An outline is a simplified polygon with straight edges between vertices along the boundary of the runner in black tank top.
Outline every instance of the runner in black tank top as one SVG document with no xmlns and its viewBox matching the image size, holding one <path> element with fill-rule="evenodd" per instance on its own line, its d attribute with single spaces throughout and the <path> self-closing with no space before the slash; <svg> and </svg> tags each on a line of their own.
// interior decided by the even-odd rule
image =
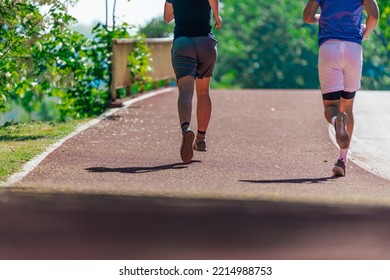
<svg viewBox="0 0 390 280">
<path fill-rule="evenodd" d="M 174 10 L 175 24 L 174 37 L 175 39 L 181 37 L 194 37 L 207 36 L 211 35 L 211 25 L 210 21 L 211 15 L 211 8 L 208 0 L 171 0 Z"/>
<path fill-rule="evenodd" d="M 166 0 L 164 11 L 164 21 L 169 22 L 175 19 L 175 23 L 174 40 L 172 50 L 172 65 L 174 69 L 177 81 L 179 91 L 178 106 L 179 119 L 182 131 L 182 142 L 180 151 L 181 159 L 187 163 L 191 161 L 193 156 L 193 150 L 200 151 L 206 151 L 205 135 L 210 120 L 212 103 L 209 94 L 210 82 L 217 56 L 217 42 L 211 31 L 211 12 L 216 23 L 214 27 L 219 30 L 222 26 L 222 20 L 219 14 L 219 4 L 218 0 Z M 192 105 L 192 100 L 195 81 L 196 83 L 198 132 L 195 140 L 195 134 L 190 128 Z"/>
</svg>

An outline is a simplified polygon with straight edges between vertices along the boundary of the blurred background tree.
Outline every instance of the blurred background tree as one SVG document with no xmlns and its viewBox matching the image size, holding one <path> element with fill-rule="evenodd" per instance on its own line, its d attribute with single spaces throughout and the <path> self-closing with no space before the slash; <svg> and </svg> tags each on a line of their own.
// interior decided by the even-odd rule
<svg viewBox="0 0 390 280">
<path fill-rule="evenodd" d="M 316 35 L 315 27 L 309 26 L 305 28 L 302 19 L 302 2 L 279 0 L 270 1 L 264 0 L 252 0 L 244 1 L 224 0 L 221 14 L 224 21 L 223 29 L 219 32 L 215 32 L 218 40 L 218 51 L 219 55 L 215 77 L 218 86 L 225 87 L 254 88 L 318 88 L 318 79 L 316 67 Z"/>
<path fill-rule="evenodd" d="M 384 42 L 387 46 L 387 50 L 390 51 L 390 0 L 378 0 L 378 3 L 381 15 L 379 23 L 379 28 L 385 39 L 385 42 Z"/>
<path fill-rule="evenodd" d="M 78 0 L 0 0 L 0 111 L 11 112 L 11 118 L 18 121 L 43 120 L 58 120 L 77 119 L 99 115 L 106 109 L 109 102 L 109 93 L 112 38 L 131 38 L 130 31 L 134 27 L 122 22 L 116 25 L 114 16 L 112 26 L 105 25 L 98 23 L 87 37 L 69 27 L 76 21 L 73 17 L 69 15 L 67 8 Z M 141 47 L 145 42 L 139 42 L 140 48 L 139 57 L 149 57 L 149 51 Z M 145 65 L 145 61 L 134 61 L 131 66 L 135 68 Z M 0 115 L 0 124 L 5 122 L 10 118 Z M 141 40 L 138 35 L 137 42 Z M 115 1 L 113 7 L 115 13 Z"/>
<path fill-rule="evenodd" d="M 363 53 L 364 59 L 363 68 L 362 87 L 363 89 L 378 90 L 390 90 L 390 61 L 389 63 L 390 55 L 390 0 L 377 0 L 380 11 L 380 17 L 378 26 L 370 36 L 370 37 L 367 41 L 363 42 Z"/>
<path fill-rule="evenodd" d="M 139 33 L 145 35 L 147 39 L 148 38 L 160 38 L 173 37 L 173 31 L 174 25 L 165 23 L 165 21 L 161 18 L 154 18 L 145 25 L 140 27 L 139 32 Z"/>
<path fill-rule="evenodd" d="M 39 68 L 40 62 L 34 61 L 34 53 L 43 51 L 42 46 L 42 42 L 56 41 L 56 36 L 74 19 L 65 13 L 68 6 L 74 3 L 74 1 L 44 0 L 22 0 L 18 1 L 10 0 L 2 0 L 0 3 L 0 110 L 4 109 L 9 106 L 11 100 L 17 101 L 23 105 L 29 111 L 33 110 L 37 100 L 41 99 L 45 95 L 46 91 L 41 89 L 41 83 L 48 81 L 55 83 L 59 81 L 60 77 L 55 73 L 46 72 L 45 75 L 40 75 L 43 69 Z M 47 58 L 44 55 L 42 59 Z M 39 67 L 33 67 L 37 64 Z"/>
<path fill-rule="evenodd" d="M 285 0 L 249 0 L 245 1 L 223 0 L 221 12 L 224 22 L 223 30 L 214 32 L 219 42 L 218 49 L 219 55 L 215 73 L 214 86 L 218 87 L 257 88 L 319 88 L 317 69 L 318 51 L 317 39 L 318 25 L 303 24 L 302 11 L 307 1 Z M 389 29 L 388 20 L 389 7 L 386 3 L 390 0 L 378 1 L 382 11 L 381 28 L 377 28 L 368 41 L 364 42 L 364 64 L 362 84 L 363 89 L 389 90 L 389 60 L 388 37 L 386 33 Z"/>
</svg>

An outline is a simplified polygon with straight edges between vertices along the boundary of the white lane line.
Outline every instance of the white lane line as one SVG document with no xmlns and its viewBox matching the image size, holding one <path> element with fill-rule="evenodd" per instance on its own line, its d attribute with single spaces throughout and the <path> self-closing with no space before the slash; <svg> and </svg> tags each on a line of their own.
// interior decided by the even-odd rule
<svg viewBox="0 0 390 280">
<path fill-rule="evenodd" d="M 59 141 L 49 146 L 47 150 L 41 154 L 35 157 L 31 160 L 24 164 L 21 171 L 13 174 L 4 182 L 0 182 L 0 187 L 10 187 L 20 181 L 26 176 L 34 169 L 51 153 L 61 146 L 66 141 L 98 123 L 102 120 L 114 114 L 120 110 L 127 108 L 133 104 L 152 97 L 169 92 L 173 91 L 173 88 L 167 88 L 140 95 L 127 101 L 123 103 L 123 107 L 111 109 L 100 116 L 79 127 L 73 132 Z"/>
</svg>

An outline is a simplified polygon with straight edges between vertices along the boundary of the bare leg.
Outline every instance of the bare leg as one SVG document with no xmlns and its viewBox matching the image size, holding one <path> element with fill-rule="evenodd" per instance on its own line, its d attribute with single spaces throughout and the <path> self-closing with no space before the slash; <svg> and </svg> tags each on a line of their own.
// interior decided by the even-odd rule
<svg viewBox="0 0 390 280">
<path fill-rule="evenodd" d="M 346 172 L 346 165 L 347 161 L 348 149 L 350 141 L 350 136 L 352 132 L 353 128 L 352 102 L 344 102 L 347 100 L 342 98 L 338 100 L 323 100 L 325 117 L 330 124 L 335 125 L 332 120 L 337 116 L 336 123 L 337 124 L 336 131 L 336 140 L 339 146 L 339 154 L 338 159 L 332 170 L 333 173 L 337 176 L 345 176 Z M 344 116 L 342 112 L 347 114 L 347 129 L 345 132 L 344 125 Z"/>
<path fill-rule="evenodd" d="M 331 124 L 333 124 L 332 122 L 332 118 L 336 116 L 340 111 L 340 100 L 323 100 L 324 110 L 325 117 L 327 121 Z"/>
<path fill-rule="evenodd" d="M 182 142 L 180 150 L 180 155 L 183 162 L 188 163 L 190 162 L 193 156 L 193 151 L 192 147 L 195 135 L 189 128 L 191 120 L 192 106 L 192 101 L 194 89 L 194 82 L 195 78 L 189 75 L 181 78 L 178 81 L 179 96 L 178 101 L 178 111 L 180 123 L 182 131 Z"/>
<path fill-rule="evenodd" d="M 352 135 L 354 126 L 354 122 L 353 107 L 354 99 L 347 99 L 341 98 L 340 103 L 340 111 L 344 112 L 346 113 L 348 117 L 347 126 L 347 130 L 350 136 L 350 140 L 352 137 Z"/>
<path fill-rule="evenodd" d="M 197 114 L 198 126 L 198 130 L 202 131 L 206 131 L 208 127 L 211 115 L 212 107 L 211 99 L 209 94 L 210 78 L 208 77 L 209 78 L 197 79 L 196 81 L 197 103 Z"/>
<path fill-rule="evenodd" d="M 178 80 L 179 97 L 178 100 L 178 111 L 180 123 L 181 126 L 184 123 L 190 123 L 191 121 L 192 105 L 192 101 L 194 89 L 194 82 L 195 78 L 189 75 L 184 77 L 183 77 Z"/>
</svg>

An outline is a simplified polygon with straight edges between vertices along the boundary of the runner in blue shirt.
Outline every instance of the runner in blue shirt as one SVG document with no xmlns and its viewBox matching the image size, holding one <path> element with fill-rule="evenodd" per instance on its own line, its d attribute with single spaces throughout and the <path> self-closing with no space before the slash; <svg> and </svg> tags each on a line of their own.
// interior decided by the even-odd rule
<svg viewBox="0 0 390 280">
<path fill-rule="evenodd" d="M 332 170 L 335 176 L 345 176 L 346 172 L 347 156 L 354 125 L 353 108 L 353 104 L 356 91 L 360 89 L 362 66 L 362 41 L 367 39 L 369 35 L 375 27 L 378 21 L 379 15 L 379 10 L 376 0 L 309 0 L 303 12 L 304 22 L 313 24 L 319 22 L 318 42 L 319 46 L 319 57 L 318 62 L 319 76 L 322 94 L 326 120 L 335 127 L 336 139 L 339 146 L 339 156 Z M 364 7 L 367 13 L 367 18 L 364 25 L 362 23 Z M 319 8 L 321 9 L 321 14 L 316 14 Z"/>
</svg>

